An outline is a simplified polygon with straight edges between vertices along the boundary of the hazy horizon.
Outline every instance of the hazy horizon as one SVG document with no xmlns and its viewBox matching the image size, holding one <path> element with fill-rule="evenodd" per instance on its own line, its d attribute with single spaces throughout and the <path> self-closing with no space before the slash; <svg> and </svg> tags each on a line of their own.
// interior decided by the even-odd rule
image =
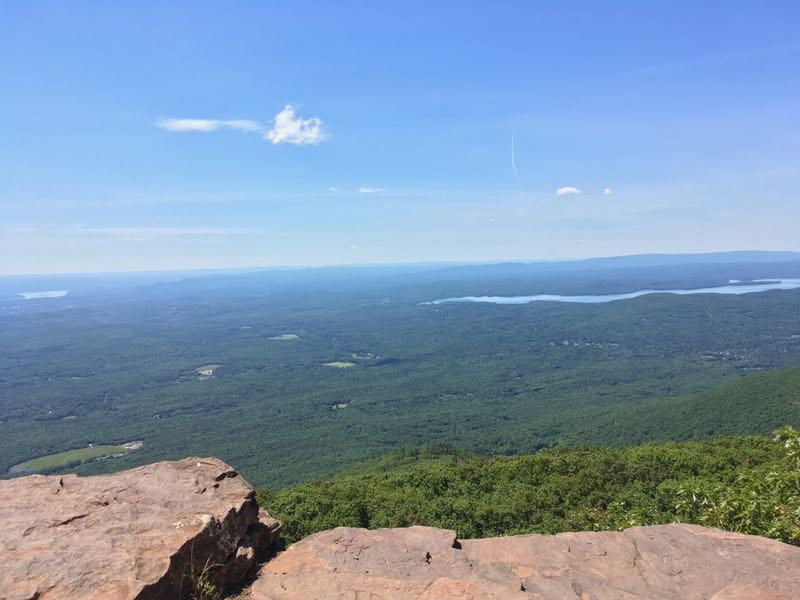
<svg viewBox="0 0 800 600">
<path fill-rule="evenodd" d="M 509 264 L 571 263 L 644 257 L 686 257 L 740 255 L 796 255 L 800 259 L 800 251 L 790 250 L 737 249 L 731 250 L 700 252 L 664 252 L 572 257 L 538 258 L 507 258 L 479 260 L 426 260 L 402 262 L 345 263 L 282 265 L 253 265 L 212 268 L 170 268 L 147 270 L 107 271 L 19 272 L 0 273 L 0 277 L 32 277 L 59 276 L 104 275 L 191 273 L 208 273 L 241 272 L 269 270 L 305 270 L 347 268 L 406 267 L 424 267 L 475 266 Z"/>
</svg>

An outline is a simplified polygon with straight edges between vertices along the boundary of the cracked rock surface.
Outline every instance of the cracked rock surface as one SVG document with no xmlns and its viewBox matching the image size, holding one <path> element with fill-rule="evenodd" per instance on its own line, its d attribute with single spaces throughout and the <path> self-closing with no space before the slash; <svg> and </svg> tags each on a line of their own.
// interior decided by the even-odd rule
<svg viewBox="0 0 800 600">
<path fill-rule="evenodd" d="M 307 537 L 263 565 L 254 583 L 239 596 L 242 600 L 455 600 L 511 599 L 528 600 L 787 600 L 800 598 L 800 548 L 761 538 L 685 524 L 630 528 L 623 532 L 584 532 L 553 535 L 528 535 L 459 541 L 453 531 L 426 527 L 371 530 L 342 527 Z M 257 556 L 277 543 L 280 524 L 258 508 L 252 487 L 226 463 L 214 458 L 191 458 L 180 461 L 158 463 L 110 475 L 88 477 L 36 475 L 0 482 L 0 600 L 139 600 L 188 598 L 193 591 L 192 579 L 204 572 L 220 588 L 234 588 L 253 574 Z"/>
<path fill-rule="evenodd" d="M 161 462 L 114 474 L 87 477 L 34 475 L 0 482 L 0 600 L 138 600 L 186 598 L 192 591 L 191 579 L 206 570 L 209 579 L 222 588 L 235 585 L 254 568 L 256 555 L 276 541 L 280 524 L 258 508 L 252 487 L 227 464 L 215 458 L 189 458 L 174 462 Z"/>
<path fill-rule="evenodd" d="M 319 599 L 376 600 L 448 600 L 452 599 L 587 600 L 787 600 L 800 598 L 800 548 L 760 537 L 737 534 L 691 525 L 677 524 L 626 529 L 622 532 L 586 532 L 551 535 L 530 535 L 458 541 L 453 531 L 424 527 L 372 530 L 344 527 L 316 534 L 298 542 L 264 566 L 247 594 L 249 600 Z"/>
</svg>

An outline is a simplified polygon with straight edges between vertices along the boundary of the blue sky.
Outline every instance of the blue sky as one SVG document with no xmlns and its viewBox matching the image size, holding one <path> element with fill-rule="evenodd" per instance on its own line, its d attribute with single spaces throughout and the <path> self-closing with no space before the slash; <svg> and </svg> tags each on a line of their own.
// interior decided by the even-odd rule
<svg viewBox="0 0 800 600">
<path fill-rule="evenodd" d="M 800 2 L 783 2 L 91 2 L 19 0 L 0 3 L 0 273 L 75 272 L 428 261 L 563 258 L 640 253 L 764 249 L 800 250 Z"/>
</svg>

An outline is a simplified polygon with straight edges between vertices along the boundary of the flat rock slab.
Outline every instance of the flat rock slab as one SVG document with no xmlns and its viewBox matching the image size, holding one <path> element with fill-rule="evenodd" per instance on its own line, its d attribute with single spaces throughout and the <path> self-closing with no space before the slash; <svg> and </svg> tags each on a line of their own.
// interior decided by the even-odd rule
<svg viewBox="0 0 800 600">
<path fill-rule="evenodd" d="M 424 527 L 372 530 L 344 527 L 316 534 L 298 542 L 264 566 L 247 594 L 251 600 L 317 599 L 378 600 L 522 599 L 553 600 L 575 599 L 580 600 L 788 600 L 800 598 L 800 548 L 760 537 L 743 535 L 691 525 L 677 524 L 634 528 L 621 532 L 565 533 L 553 536 L 533 535 L 458 541 L 453 531 Z"/>
<path fill-rule="evenodd" d="M 162 462 L 110 475 L 85 477 L 34 475 L 0 482 L 0 600 L 116 600 L 188 597 L 193 588 L 192 580 L 204 572 L 218 586 L 234 585 L 245 576 L 259 550 L 276 539 L 279 523 L 258 509 L 253 488 L 227 464 L 215 458 L 190 458 L 175 462 Z"/>
</svg>

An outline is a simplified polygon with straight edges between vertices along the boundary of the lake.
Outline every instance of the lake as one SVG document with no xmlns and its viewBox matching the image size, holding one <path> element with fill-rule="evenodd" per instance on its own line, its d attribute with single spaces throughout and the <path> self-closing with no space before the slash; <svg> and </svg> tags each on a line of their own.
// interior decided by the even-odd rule
<svg viewBox="0 0 800 600">
<path fill-rule="evenodd" d="M 526 304 L 531 302 L 544 301 L 579 303 L 603 303 L 629 299 L 652 294 L 672 294 L 679 295 L 714 294 L 737 295 L 775 290 L 788 290 L 800 288 L 800 279 L 774 279 L 770 280 L 754 280 L 750 282 L 730 281 L 728 285 L 713 287 L 689 289 L 647 289 L 619 294 L 595 295 L 563 295 L 543 294 L 524 296 L 469 296 L 438 299 L 420 304 L 426 305 L 434 305 L 448 303 L 472 302 L 500 304 Z"/>
<path fill-rule="evenodd" d="M 16 293 L 16 294 L 26 300 L 35 299 L 54 298 L 63 297 L 68 294 L 69 290 L 52 290 L 48 291 L 36 291 Z"/>
</svg>

